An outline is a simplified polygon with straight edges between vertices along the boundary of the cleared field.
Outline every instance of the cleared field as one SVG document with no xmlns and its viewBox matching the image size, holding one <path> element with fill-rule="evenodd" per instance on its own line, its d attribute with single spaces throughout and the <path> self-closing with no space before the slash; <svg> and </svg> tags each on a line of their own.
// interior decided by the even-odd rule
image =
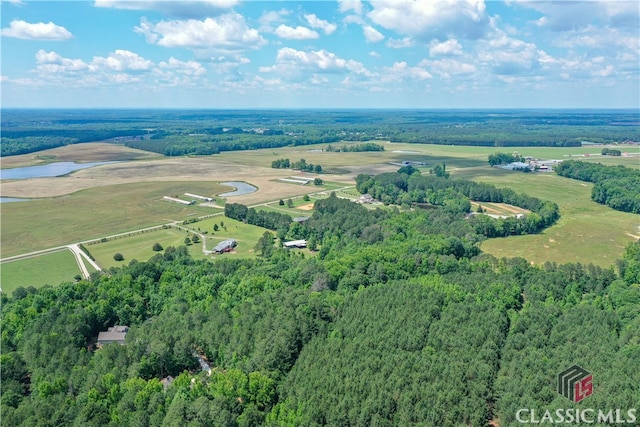
<svg viewBox="0 0 640 427">
<path fill-rule="evenodd" d="M 4 263 L 0 265 L 0 284 L 3 293 L 10 294 L 19 287 L 30 287 L 39 288 L 46 285 L 57 285 L 66 281 L 74 281 L 74 276 L 81 273 L 74 257 L 70 250 L 63 250 L 57 252 L 17 261 Z"/>
<path fill-rule="evenodd" d="M 185 245 L 184 240 L 187 235 L 187 232 L 174 228 L 167 228 L 135 235 L 130 237 L 126 237 L 110 240 L 106 242 L 88 245 L 86 247 L 99 265 L 104 269 L 128 264 L 132 260 L 145 261 L 157 254 L 152 248 L 155 243 L 160 243 L 164 249 L 170 246 L 176 247 Z M 202 243 L 194 244 L 188 246 L 189 251 L 194 258 L 200 259 L 205 257 L 202 251 Z M 113 257 L 115 253 L 121 253 L 124 257 L 124 261 L 115 261 Z"/>
<path fill-rule="evenodd" d="M 640 216 L 632 214 L 616 211 L 606 206 L 593 202 L 590 197 L 592 185 L 579 181 L 560 177 L 553 174 L 528 174 L 508 171 L 492 168 L 477 168 L 457 172 L 456 176 L 493 184 L 500 187 L 510 187 L 517 191 L 557 203 L 560 208 L 561 218 L 557 223 L 540 234 L 487 240 L 482 245 L 482 250 L 498 257 L 510 257 L 519 256 L 539 265 L 547 261 L 560 263 L 571 262 L 591 263 L 603 266 L 609 266 L 622 254 L 624 247 L 640 235 Z"/>
<path fill-rule="evenodd" d="M 213 258 L 230 256 L 237 257 L 254 257 L 254 246 L 265 231 L 270 231 L 260 227 L 243 223 L 232 219 L 220 216 L 215 218 L 206 219 L 197 223 L 191 224 L 188 227 L 195 231 L 203 231 L 207 230 L 206 241 L 207 250 L 211 250 L 219 243 L 224 240 L 231 239 L 235 239 L 238 245 L 233 252 L 219 255 L 212 255 Z M 216 232 L 212 231 L 215 223 L 220 229 Z"/>
<path fill-rule="evenodd" d="M 185 192 L 191 192 L 208 196 L 224 191 L 229 188 L 212 182 L 147 182 L 97 187 L 80 191 L 68 196 L 24 202 L 3 204 L 1 230 L 2 236 L 1 249 L 4 257 L 75 242 L 98 238 L 108 235 L 189 218 L 196 215 L 204 215 L 221 211 L 210 207 L 188 206 L 163 200 L 164 195 L 181 195 Z"/>
<path fill-rule="evenodd" d="M 525 214 L 529 212 L 528 210 L 524 209 L 514 206 L 503 203 L 477 202 L 471 201 L 471 209 L 474 213 L 478 206 L 482 206 L 483 210 L 488 214 L 499 215 L 510 215 Z"/>
</svg>

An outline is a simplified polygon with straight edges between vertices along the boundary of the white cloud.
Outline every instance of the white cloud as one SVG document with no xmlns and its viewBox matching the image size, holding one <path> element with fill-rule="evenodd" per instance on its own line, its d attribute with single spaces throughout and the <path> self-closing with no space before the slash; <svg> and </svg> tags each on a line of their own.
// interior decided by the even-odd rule
<svg viewBox="0 0 640 427">
<path fill-rule="evenodd" d="M 414 40 L 409 37 L 405 37 L 401 39 L 389 39 L 386 44 L 387 47 L 397 49 L 408 48 L 414 46 Z"/>
<path fill-rule="evenodd" d="M 326 35 L 330 35 L 337 29 L 337 25 L 321 19 L 314 14 L 306 14 L 304 16 L 310 26 L 314 28 L 322 29 Z"/>
<path fill-rule="evenodd" d="M 163 61 L 158 64 L 160 68 L 174 71 L 178 73 L 193 76 L 201 76 L 206 74 L 206 70 L 199 62 L 193 61 L 182 61 L 177 59 L 171 56 L 168 61 Z"/>
<path fill-rule="evenodd" d="M 239 4 L 239 0 L 203 0 L 195 1 L 145 0 L 95 0 L 95 7 L 131 10 L 155 10 L 169 16 L 180 18 L 197 18 L 220 14 L 229 9 Z"/>
<path fill-rule="evenodd" d="M 55 70 L 65 72 L 74 72 L 87 70 L 89 69 L 89 65 L 80 59 L 74 59 L 64 58 L 54 51 L 48 52 L 41 49 L 35 54 L 36 61 L 41 69 L 50 71 Z"/>
<path fill-rule="evenodd" d="M 52 41 L 61 41 L 70 39 L 74 36 L 65 28 L 57 25 L 52 22 L 45 23 L 41 22 L 37 23 L 28 23 L 22 20 L 13 20 L 10 24 L 10 26 L 1 30 L 1 35 L 3 36 L 29 40 Z"/>
<path fill-rule="evenodd" d="M 299 26 L 295 28 L 282 24 L 276 28 L 274 32 L 278 37 L 286 39 L 293 39 L 300 40 L 315 39 L 319 38 L 319 34 L 315 31 L 309 29 L 305 27 Z"/>
<path fill-rule="evenodd" d="M 284 22 L 286 16 L 290 14 L 289 10 L 283 9 L 279 11 L 272 11 L 264 12 L 258 20 L 261 24 L 259 28 L 261 32 L 262 31 L 270 33 L 273 32 L 272 24 Z"/>
<path fill-rule="evenodd" d="M 214 18 L 207 18 L 203 20 L 183 20 L 163 21 L 153 24 L 143 19 L 140 26 L 135 27 L 135 31 L 145 35 L 147 42 L 166 47 L 181 47 L 195 49 L 212 49 L 220 51 L 239 51 L 261 48 L 266 42 L 257 30 L 248 27 L 243 17 L 236 13 L 230 13 Z"/>
<path fill-rule="evenodd" d="M 309 72 L 319 74 L 334 73 L 338 73 L 342 74 L 349 73 L 356 75 L 368 76 L 372 74 L 358 61 L 345 59 L 339 57 L 333 53 L 325 50 L 300 51 L 289 47 L 285 47 L 278 50 L 276 58 L 276 65 L 269 67 L 260 67 L 259 72 L 275 72 L 281 75 L 287 76 L 290 80 L 308 75 Z"/>
<path fill-rule="evenodd" d="M 416 80 L 422 80 L 431 79 L 432 75 L 425 69 L 419 66 L 415 67 L 410 67 L 404 60 L 399 62 L 395 62 L 392 67 L 384 67 L 385 72 L 383 80 L 390 81 L 398 81 L 407 79 Z"/>
<path fill-rule="evenodd" d="M 94 65 L 115 71 L 135 71 L 133 72 L 147 71 L 152 68 L 153 64 L 150 60 L 145 59 L 137 54 L 127 50 L 117 50 L 106 57 L 94 57 L 92 63 Z"/>
<path fill-rule="evenodd" d="M 363 33 L 367 42 L 374 43 L 384 40 L 385 36 L 382 34 L 377 30 L 371 26 L 367 25 L 363 27 Z"/>
<path fill-rule="evenodd" d="M 370 51 L 368 54 L 369 56 L 377 58 L 380 58 L 381 56 L 378 52 L 374 51 Z"/>
<path fill-rule="evenodd" d="M 358 15 L 362 14 L 363 9 L 362 4 L 360 0 L 338 0 L 339 6 L 339 11 L 343 13 L 350 11 L 352 11 Z"/>
<path fill-rule="evenodd" d="M 477 69 L 475 65 L 449 58 L 445 59 L 437 60 L 423 60 L 417 65 L 427 67 L 432 71 L 444 78 L 451 78 L 451 76 L 467 75 L 475 73 Z"/>
<path fill-rule="evenodd" d="M 456 36 L 469 39 L 477 39 L 484 36 L 490 25 L 490 21 L 485 9 L 484 0 L 462 0 L 458 1 L 446 0 L 378 0 L 371 3 L 373 10 L 368 13 L 368 17 L 377 24 L 387 29 L 392 30 L 404 35 L 426 39 L 438 38 L 442 39 Z"/>
<path fill-rule="evenodd" d="M 431 41 L 429 52 L 430 56 L 445 55 L 462 55 L 462 47 L 459 42 L 455 39 L 450 39 L 442 43 L 436 40 Z"/>
</svg>

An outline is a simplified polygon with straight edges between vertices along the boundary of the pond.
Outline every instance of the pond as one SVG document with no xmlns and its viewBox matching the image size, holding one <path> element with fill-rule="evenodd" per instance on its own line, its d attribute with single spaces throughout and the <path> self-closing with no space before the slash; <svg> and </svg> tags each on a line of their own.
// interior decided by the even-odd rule
<svg viewBox="0 0 640 427">
<path fill-rule="evenodd" d="M 5 197 L 0 197 L 0 203 L 20 202 L 27 201 L 32 200 L 30 199 L 21 198 Z"/>
<path fill-rule="evenodd" d="M 65 175 L 71 172 L 104 164 L 117 163 L 112 161 L 106 162 L 77 163 L 73 162 L 57 162 L 44 165 L 4 169 L 0 169 L 0 180 L 13 180 L 46 177 L 55 177 Z"/>
<path fill-rule="evenodd" d="M 238 182 L 232 181 L 234 182 L 221 182 L 222 185 L 230 186 L 236 188 L 235 191 L 219 194 L 220 197 L 225 197 L 238 196 L 252 193 L 258 190 L 257 188 L 251 185 L 244 182 Z"/>
</svg>

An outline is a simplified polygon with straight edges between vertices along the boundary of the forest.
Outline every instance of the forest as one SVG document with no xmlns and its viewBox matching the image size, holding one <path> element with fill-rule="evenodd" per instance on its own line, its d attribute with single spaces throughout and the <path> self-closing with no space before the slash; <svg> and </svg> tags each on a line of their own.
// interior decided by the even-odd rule
<svg viewBox="0 0 640 427">
<path fill-rule="evenodd" d="M 486 235 L 465 214 L 469 198 L 499 199 L 528 208 L 544 223 L 558 218 L 552 204 L 504 189 L 436 176 L 422 176 L 405 167 L 399 173 L 359 177 L 358 188 L 378 195 L 417 203 L 421 197 L 436 207 L 427 209 L 368 208 L 334 196 L 316 202 L 313 216 L 303 224 L 273 220 L 272 226 L 282 231 L 270 249 L 254 259 L 223 257 L 213 261 L 191 259 L 185 246 L 168 247 L 147 261 L 131 260 L 129 264 L 81 281 L 40 288 L 19 288 L 10 296 L 2 293 L 1 322 L 2 425 L 13 426 L 405 426 L 514 425 L 516 410 L 525 407 L 541 412 L 576 406 L 556 392 L 556 374 L 576 363 L 594 374 L 594 392 L 587 402 L 593 408 L 637 408 L 640 389 L 640 279 L 640 242 L 629 244 L 622 258 L 609 268 L 581 264 L 533 265 L 523 258 L 498 259 L 480 252 L 479 243 Z M 125 344 L 95 345 L 98 333 L 116 324 L 129 326 Z M 282 248 L 281 241 L 288 238 L 316 239 L 320 250 L 308 253 Z M 248 220 L 250 208 L 229 203 L 227 216 Z M 198 360 L 206 360 L 212 371 L 201 368 Z"/>
<path fill-rule="evenodd" d="M 592 199 L 598 203 L 604 204 L 616 210 L 640 214 L 640 193 L 638 190 L 640 187 L 640 171 L 622 166 L 609 166 L 598 164 L 576 161 L 564 161 L 556 167 L 556 173 L 561 176 L 594 183 L 595 184 L 592 190 Z"/>
<path fill-rule="evenodd" d="M 534 110 L 530 111 L 518 110 L 344 110 L 340 111 L 318 110 L 203 110 L 186 111 L 166 110 L 3 110 L 1 118 L 2 134 L 0 138 L 1 155 L 6 156 L 29 153 L 69 144 L 106 140 L 168 156 L 211 155 L 225 151 L 248 150 L 325 143 L 332 144 L 333 149 L 343 151 L 378 151 L 381 146 L 369 141 L 384 140 L 395 142 L 498 147 L 525 146 L 579 147 L 583 141 L 610 144 L 640 140 L 640 129 L 637 125 L 637 112 L 632 110 Z M 348 142 L 338 147 L 337 142 Z"/>
</svg>

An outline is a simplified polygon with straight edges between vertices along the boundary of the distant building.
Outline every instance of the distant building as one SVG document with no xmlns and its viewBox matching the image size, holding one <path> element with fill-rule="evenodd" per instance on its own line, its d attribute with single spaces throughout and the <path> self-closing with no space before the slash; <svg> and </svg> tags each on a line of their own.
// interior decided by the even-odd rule
<svg viewBox="0 0 640 427">
<path fill-rule="evenodd" d="M 373 197 L 369 194 L 364 194 L 357 199 L 356 202 L 362 204 L 370 204 L 374 203 L 374 201 Z"/>
<path fill-rule="evenodd" d="M 125 339 L 128 332 L 129 327 L 121 325 L 114 325 L 113 327 L 109 327 L 107 331 L 99 332 L 97 345 L 100 347 L 106 344 L 114 343 L 123 344 L 125 343 Z"/>
<path fill-rule="evenodd" d="M 302 217 L 297 217 L 293 218 L 292 222 L 296 222 L 301 224 L 307 221 L 307 220 L 311 218 L 308 216 L 300 216 Z"/>
<path fill-rule="evenodd" d="M 220 253 L 229 252 L 233 250 L 237 245 L 237 242 L 233 239 L 229 239 L 219 243 L 213 250 L 214 253 Z"/>
<path fill-rule="evenodd" d="M 307 243 L 306 240 L 296 240 L 292 241 L 284 242 L 284 247 L 287 248 L 303 248 L 307 247 Z"/>
<path fill-rule="evenodd" d="M 216 199 L 209 197 L 203 196 L 191 193 L 184 193 L 185 196 L 191 197 L 202 200 L 208 202 L 214 201 Z"/>
</svg>

